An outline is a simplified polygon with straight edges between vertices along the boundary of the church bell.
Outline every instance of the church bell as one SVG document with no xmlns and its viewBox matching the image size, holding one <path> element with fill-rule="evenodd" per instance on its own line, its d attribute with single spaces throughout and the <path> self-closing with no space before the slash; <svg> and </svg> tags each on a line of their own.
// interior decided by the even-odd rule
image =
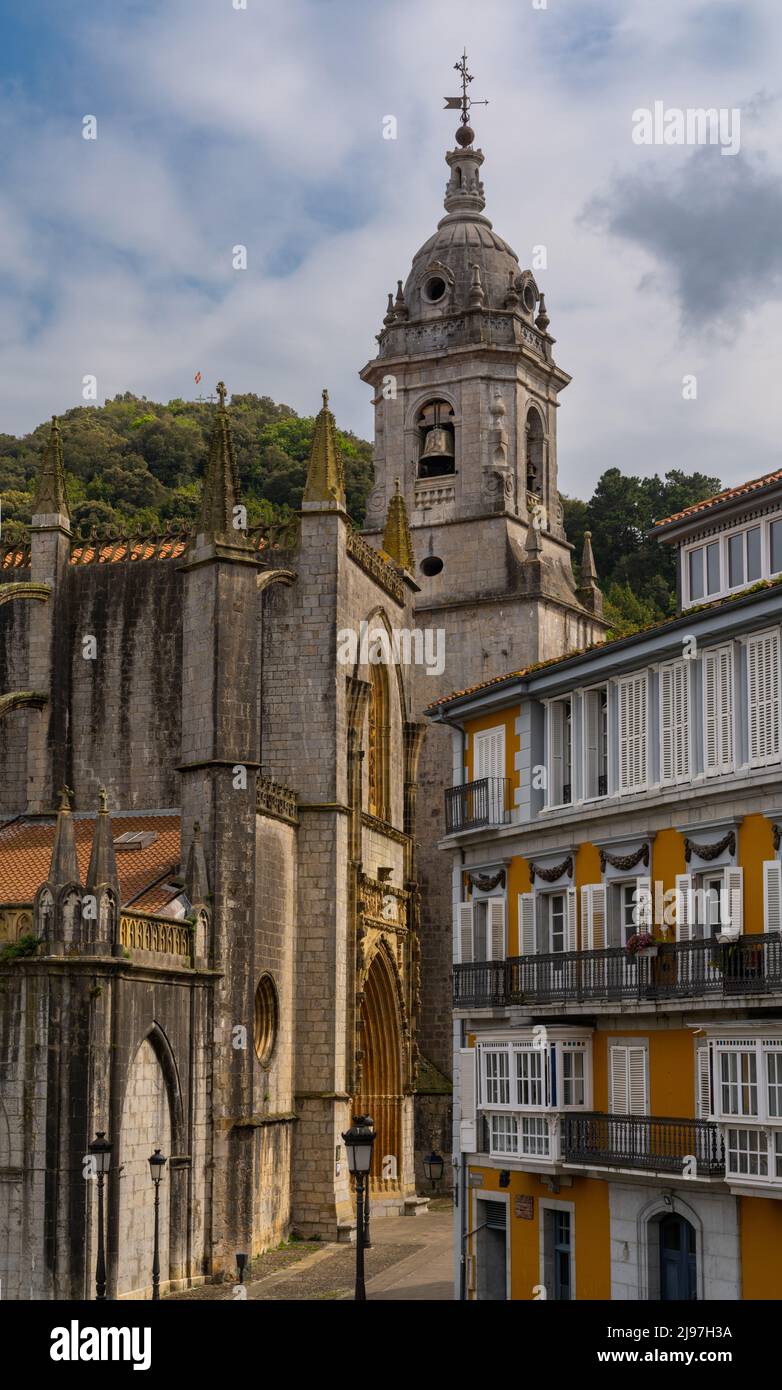
<svg viewBox="0 0 782 1390">
<path fill-rule="evenodd" d="M 425 439 L 422 459 L 429 459 L 433 457 L 453 458 L 453 450 L 447 429 L 435 427 L 428 431 Z"/>
</svg>

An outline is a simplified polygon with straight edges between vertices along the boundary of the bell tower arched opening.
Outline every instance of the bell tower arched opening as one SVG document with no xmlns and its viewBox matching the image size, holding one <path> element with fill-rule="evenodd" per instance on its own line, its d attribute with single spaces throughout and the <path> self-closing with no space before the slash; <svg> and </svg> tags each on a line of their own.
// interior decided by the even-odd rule
<svg viewBox="0 0 782 1390">
<path fill-rule="evenodd" d="M 455 471 L 455 439 L 452 408 L 445 400 L 433 400 L 424 405 L 417 415 L 416 424 L 419 438 L 418 477 L 424 479 L 452 475 Z"/>
</svg>

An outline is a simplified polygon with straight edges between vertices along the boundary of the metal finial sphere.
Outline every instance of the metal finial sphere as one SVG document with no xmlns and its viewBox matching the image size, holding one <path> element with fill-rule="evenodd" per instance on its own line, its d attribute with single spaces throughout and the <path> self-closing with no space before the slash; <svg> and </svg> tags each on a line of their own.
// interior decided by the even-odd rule
<svg viewBox="0 0 782 1390">
<path fill-rule="evenodd" d="M 463 147 L 471 145 L 475 137 L 475 133 L 469 125 L 463 125 L 457 129 L 455 138 L 458 144 Z"/>
</svg>

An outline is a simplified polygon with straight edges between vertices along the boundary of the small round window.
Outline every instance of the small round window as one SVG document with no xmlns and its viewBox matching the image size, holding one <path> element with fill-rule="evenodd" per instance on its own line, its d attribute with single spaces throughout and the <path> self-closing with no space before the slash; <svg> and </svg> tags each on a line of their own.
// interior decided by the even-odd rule
<svg viewBox="0 0 782 1390">
<path fill-rule="evenodd" d="M 421 573 L 427 577 L 433 577 L 443 571 L 444 564 L 441 558 L 433 555 L 431 555 L 424 558 L 420 565 Z"/>
<path fill-rule="evenodd" d="M 445 280 L 439 276 L 432 276 L 426 283 L 424 289 L 425 298 L 431 303 L 435 303 L 442 299 L 446 294 L 447 286 Z"/>
<path fill-rule="evenodd" d="M 265 1066 L 270 1061 L 276 1042 L 278 1026 L 278 1000 L 276 988 L 270 974 L 263 974 L 256 989 L 254 1007 L 254 1041 L 255 1051 L 259 1061 Z"/>
<path fill-rule="evenodd" d="M 536 296 L 534 288 L 529 281 L 525 286 L 523 292 L 523 299 L 526 310 L 531 313 L 534 311 L 536 303 Z"/>
</svg>

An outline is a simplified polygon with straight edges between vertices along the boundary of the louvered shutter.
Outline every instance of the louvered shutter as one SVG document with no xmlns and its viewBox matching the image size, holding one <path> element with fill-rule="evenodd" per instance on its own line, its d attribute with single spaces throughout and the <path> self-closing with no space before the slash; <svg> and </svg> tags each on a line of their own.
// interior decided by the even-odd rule
<svg viewBox="0 0 782 1390">
<path fill-rule="evenodd" d="M 504 753 L 504 730 L 501 726 L 497 728 L 481 732 L 475 736 L 474 762 L 474 776 L 476 780 L 484 778 L 500 778 L 505 776 Z"/>
<path fill-rule="evenodd" d="M 481 1200 L 478 1210 L 483 1221 L 489 1229 L 505 1232 L 507 1223 L 507 1204 L 504 1202 L 488 1200 Z"/>
<path fill-rule="evenodd" d="M 674 723 L 674 698 L 673 694 L 674 670 L 673 666 L 663 666 L 660 673 L 661 767 L 661 782 L 672 782 L 675 776 Z"/>
<path fill-rule="evenodd" d="M 565 950 L 574 953 L 577 949 L 577 922 L 576 891 L 575 887 L 569 887 L 566 894 L 566 919 Z"/>
<path fill-rule="evenodd" d="M 738 936 L 743 931 L 743 868 L 735 866 L 726 867 L 724 885 L 726 898 L 727 914 L 723 929 L 732 936 Z"/>
<path fill-rule="evenodd" d="M 653 925 L 652 880 L 647 876 L 638 876 L 636 880 L 636 927 L 639 932 L 651 932 Z"/>
<path fill-rule="evenodd" d="M 487 899 L 488 917 L 488 933 L 490 949 L 490 960 L 504 960 L 506 956 L 505 931 L 505 898 L 497 897 Z"/>
<path fill-rule="evenodd" d="M 747 643 L 749 726 L 749 756 L 751 764 L 762 765 L 773 761 L 779 756 L 779 644 L 777 632 L 770 632 L 751 637 Z"/>
<path fill-rule="evenodd" d="M 610 1047 L 610 1063 L 609 1092 L 610 1110 L 612 1114 L 626 1114 L 628 1101 L 628 1049 L 623 1046 Z"/>
<path fill-rule="evenodd" d="M 460 1146 L 462 1153 L 471 1153 L 476 1151 L 476 1050 L 472 1048 L 460 1049 L 460 1106 L 461 1110 L 460 1125 Z"/>
<path fill-rule="evenodd" d="M 599 691 L 589 691 L 585 693 L 584 701 L 585 781 L 585 797 L 592 797 L 599 795 L 599 767 L 600 721 L 601 709 Z"/>
<path fill-rule="evenodd" d="M 648 1111 L 648 1070 L 647 1061 L 648 1055 L 645 1048 L 631 1045 L 628 1049 L 628 1113 L 634 1115 L 645 1115 Z"/>
<path fill-rule="evenodd" d="M 704 697 L 704 756 L 706 773 L 713 773 L 730 770 L 733 762 L 733 731 L 732 704 L 733 664 L 731 647 L 726 646 L 705 653 L 703 663 Z"/>
<path fill-rule="evenodd" d="M 769 932 L 782 932 L 782 865 L 779 860 L 764 861 L 763 869 L 764 891 L 764 931 Z"/>
<path fill-rule="evenodd" d="M 710 1061 L 709 1050 L 707 1046 L 703 1046 L 696 1049 L 696 1102 L 697 1118 L 708 1119 L 711 1112 L 710 1079 Z"/>
<path fill-rule="evenodd" d="M 459 904 L 458 912 L 459 922 L 459 960 L 463 963 L 471 962 L 473 958 L 473 904 L 469 902 Z"/>
<path fill-rule="evenodd" d="M 605 949 L 607 944 L 606 901 L 606 887 L 601 884 L 591 885 L 591 928 L 592 944 L 590 949 L 599 950 Z"/>
<path fill-rule="evenodd" d="M 693 907 L 692 878 L 690 874 L 677 874 L 676 879 L 676 941 L 688 941 L 694 939 L 695 933 L 695 927 Z"/>
<path fill-rule="evenodd" d="M 619 762 L 620 790 L 624 792 L 642 788 L 646 784 L 647 770 L 647 678 L 646 673 L 621 679 L 618 686 L 619 704 Z"/>
<path fill-rule="evenodd" d="M 534 954 L 536 949 L 535 894 L 530 892 L 518 894 L 519 949 L 521 954 L 525 956 Z"/>
<path fill-rule="evenodd" d="M 583 886 L 581 890 L 581 950 L 592 950 L 592 930 L 591 897 L 590 886 Z"/>
<path fill-rule="evenodd" d="M 564 772 L 564 731 L 563 706 L 561 702 L 556 702 L 548 706 L 549 736 L 549 785 L 547 801 L 551 805 L 559 805 L 563 798 Z"/>
</svg>

